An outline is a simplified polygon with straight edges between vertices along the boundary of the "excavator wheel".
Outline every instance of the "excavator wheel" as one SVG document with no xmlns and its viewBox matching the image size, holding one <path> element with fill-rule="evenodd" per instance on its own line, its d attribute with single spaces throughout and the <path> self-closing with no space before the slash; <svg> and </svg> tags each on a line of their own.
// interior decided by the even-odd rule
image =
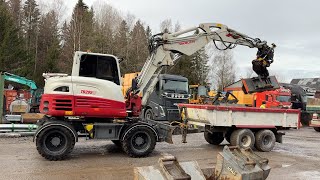
<svg viewBox="0 0 320 180">
<path fill-rule="evenodd" d="M 141 126 L 137 125 L 139 126 L 134 126 L 130 128 L 125 132 L 121 142 L 123 151 L 127 153 L 129 156 L 134 157 L 143 157 L 147 156 L 154 150 L 156 143 L 156 135 L 155 133 L 150 127 L 146 126 Z"/>
<path fill-rule="evenodd" d="M 38 135 L 36 139 L 36 146 L 38 151 L 40 155 L 47 159 L 51 161 L 63 160 L 64 159 L 70 154 L 74 147 L 75 143 L 75 138 L 71 131 L 66 128 L 62 126 L 51 126 L 42 130 Z"/>
<path fill-rule="evenodd" d="M 222 142 L 223 142 L 224 138 L 223 133 L 221 132 L 215 132 L 211 133 L 207 131 L 205 131 L 204 134 L 205 139 L 209 144 L 218 145 Z"/>
</svg>

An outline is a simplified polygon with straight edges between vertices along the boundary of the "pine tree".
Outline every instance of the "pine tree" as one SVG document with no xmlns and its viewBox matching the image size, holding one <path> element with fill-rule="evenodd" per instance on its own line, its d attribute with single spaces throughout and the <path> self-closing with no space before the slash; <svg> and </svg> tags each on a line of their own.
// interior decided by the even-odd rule
<svg viewBox="0 0 320 180">
<path fill-rule="evenodd" d="M 138 20 L 133 28 L 133 29 L 130 34 L 129 53 L 130 60 L 128 61 L 128 65 L 127 72 L 135 72 L 140 71 L 148 57 L 148 39 L 146 35 L 146 32 L 140 20 Z"/>
<path fill-rule="evenodd" d="M 209 68 L 207 64 L 208 64 L 208 56 L 206 53 L 204 48 L 202 48 L 193 55 L 191 57 L 192 60 L 191 61 L 192 64 L 191 69 L 193 69 L 193 70 L 190 77 L 189 78 L 192 83 L 193 81 L 193 84 L 199 84 L 204 85 L 207 83 L 206 81 L 208 74 Z"/>
<path fill-rule="evenodd" d="M 207 83 L 206 81 L 208 74 L 209 68 L 207 64 L 208 62 L 208 57 L 204 49 L 202 49 L 197 52 L 191 56 L 183 56 L 177 61 L 173 67 L 168 67 L 168 69 L 165 73 L 180 75 L 185 77 L 189 79 L 189 84 L 200 84 L 204 85 Z"/>
<path fill-rule="evenodd" d="M 8 10 L 8 6 L 6 5 L 4 1 L 0 1 L 0 70 L 15 73 L 23 72 L 23 68 L 25 67 L 26 59 L 27 59 L 26 54 L 23 48 L 23 43 L 22 39 L 18 37 L 18 34 L 19 30 L 15 25 L 14 21 Z"/>
<path fill-rule="evenodd" d="M 123 61 L 120 65 L 122 74 L 123 73 L 128 73 L 127 69 L 128 69 L 128 49 L 129 33 L 129 29 L 127 25 L 126 21 L 123 20 L 120 24 L 119 28 L 115 36 L 115 47 L 116 45 L 115 55 L 116 55 L 121 58 L 124 58 L 124 63 Z"/>
<path fill-rule="evenodd" d="M 35 0 L 26 0 L 24 4 L 23 11 L 22 25 L 24 33 L 25 39 L 25 43 L 26 41 L 25 47 L 27 54 L 30 58 L 26 65 L 26 70 L 24 70 L 24 75 L 29 77 L 33 76 L 34 78 L 36 75 L 37 67 L 38 61 L 37 63 L 38 45 L 39 24 L 40 16 L 40 12 L 38 8 L 38 6 Z"/>
<path fill-rule="evenodd" d="M 81 0 L 79 0 L 73 10 L 72 17 L 70 23 L 65 23 L 63 27 L 63 58 L 65 62 L 63 62 L 63 71 L 70 73 L 72 65 L 72 58 L 75 51 L 86 51 L 91 50 L 95 48 L 94 37 L 93 24 L 94 26 L 93 19 L 94 14 L 93 9 L 89 9 L 87 5 Z"/>
<path fill-rule="evenodd" d="M 18 34 L 20 38 L 22 35 L 22 15 L 23 17 L 22 11 L 21 0 L 9 0 L 8 3 L 10 13 L 14 21 L 15 26 L 19 29 L 19 34 Z"/>
<path fill-rule="evenodd" d="M 56 12 L 52 11 L 51 11 L 44 15 L 43 15 L 40 21 L 39 28 L 39 51 L 38 56 L 39 62 L 38 71 L 36 72 L 37 76 L 36 76 L 35 80 L 41 84 L 43 84 L 43 81 L 41 75 L 44 72 L 55 72 L 59 71 L 58 64 L 59 57 L 60 53 L 60 38 L 58 24 L 58 17 Z"/>
</svg>

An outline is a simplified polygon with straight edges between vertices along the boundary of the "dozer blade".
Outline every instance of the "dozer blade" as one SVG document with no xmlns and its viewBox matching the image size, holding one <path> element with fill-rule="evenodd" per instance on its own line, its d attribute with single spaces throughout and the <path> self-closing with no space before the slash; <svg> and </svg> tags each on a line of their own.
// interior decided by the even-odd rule
<svg viewBox="0 0 320 180">
<path fill-rule="evenodd" d="M 242 81 L 245 93 L 253 93 L 258 92 L 275 90 L 280 88 L 280 86 L 275 76 L 270 76 L 265 78 L 259 77 L 255 77 L 246 79 L 242 79 Z"/>
</svg>

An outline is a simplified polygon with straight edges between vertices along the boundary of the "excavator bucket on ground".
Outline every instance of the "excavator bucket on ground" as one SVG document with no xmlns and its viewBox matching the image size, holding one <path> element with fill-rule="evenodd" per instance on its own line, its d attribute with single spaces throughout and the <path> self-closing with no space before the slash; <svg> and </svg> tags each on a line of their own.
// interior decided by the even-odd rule
<svg viewBox="0 0 320 180">
<path fill-rule="evenodd" d="M 229 149 L 229 147 L 225 146 L 222 153 L 221 151 L 217 156 L 217 163 L 215 167 L 205 168 L 201 169 L 196 161 L 184 162 L 180 162 L 173 156 L 169 154 L 164 154 L 162 158 L 159 159 L 159 164 L 153 166 L 141 167 L 134 167 L 134 179 L 137 180 L 206 180 L 223 180 L 227 179 L 234 180 L 263 180 L 267 178 L 269 174 L 271 169 L 268 165 L 268 159 L 262 158 L 254 153 L 250 148 L 245 149 L 235 148 L 231 148 L 232 150 Z"/>
<path fill-rule="evenodd" d="M 275 90 L 280 88 L 280 86 L 275 76 L 269 76 L 265 78 L 261 77 L 256 77 L 244 79 L 241 80 L 243 84 L 243 87 L 245 91 L 245 93 L 253 93 L 258 92 Z"/>
<path fill-rule="evenodd" d="M 254 153 L 250 148 L 245 149 L 233 148 L 233 152 L 226 146 L 225 146 L 222 153 L 219 153 L 217 157 L 217 162 L 214 173 L 214 179 L 221 179 L 244 180 L 263 180 L 267 178 L 269 174 L 271 169 L 268 165 L 268 159 L 262 158 Z"/>
</svg>

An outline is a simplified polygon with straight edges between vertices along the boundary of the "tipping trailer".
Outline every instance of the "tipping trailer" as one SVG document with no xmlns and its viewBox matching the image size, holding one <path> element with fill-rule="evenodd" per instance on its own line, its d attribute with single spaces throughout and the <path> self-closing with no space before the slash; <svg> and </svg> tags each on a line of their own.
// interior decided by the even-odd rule
<svg viewBox="0 0 320 180">
<path fill-rule="evenodd" d="M 211 144 L 218 145 L 225 139 L 233 146 L 238 146 L 242 148 L 250 147 L 251 149 L 254 145 L 258 150 L 267 152 L 272 150 L 276 142 L 282 143 L 282 136 L 284 133 L 280 132 L 281 129 L 296 128 L 300 128 L 300 110 L 290 109 L 264 109 L 249 107 L 224 106 L 206 105 L 182 104 L 178 104 L 179 108 L 186 123 L 205 127 L 204 136 L 207 142 Z"/>
</svg>

